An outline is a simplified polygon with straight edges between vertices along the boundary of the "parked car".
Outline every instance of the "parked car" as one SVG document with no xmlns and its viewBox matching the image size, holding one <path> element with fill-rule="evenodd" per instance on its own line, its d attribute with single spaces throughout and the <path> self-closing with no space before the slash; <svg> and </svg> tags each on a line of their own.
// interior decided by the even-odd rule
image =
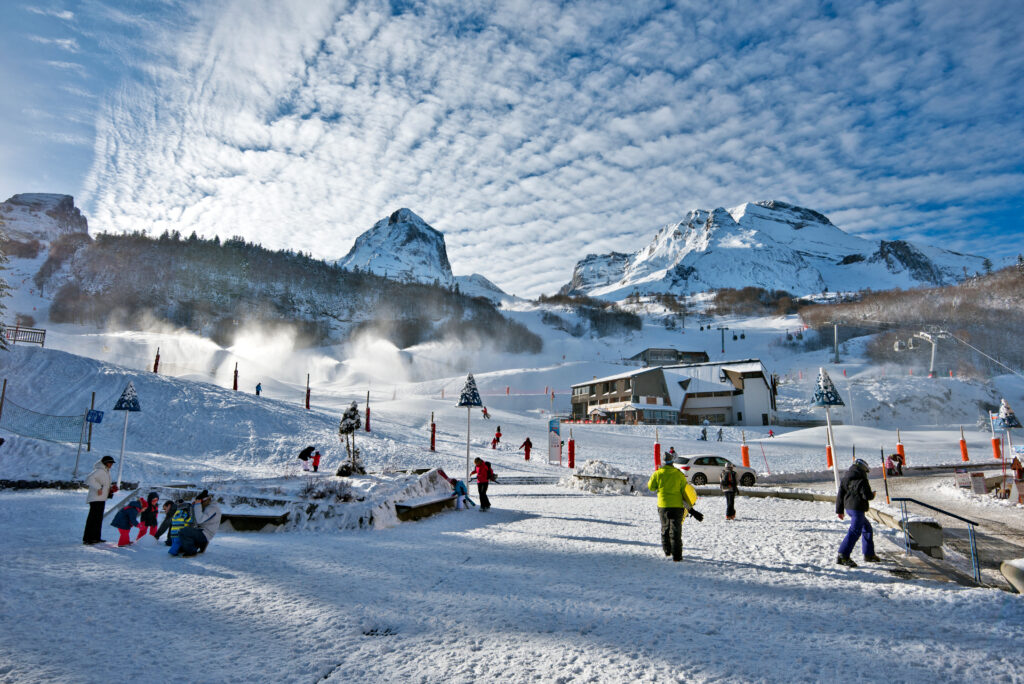
<svg viewBox="0 0 1024 684">
<path fill-rule="evenodd" d="M 680 457 L 676 459 L 679 468 L 686 473 L 689 482 L 695 486 L 700 486 L 709 484 L 718 485 L 722 471 L 732 461 L 719 456 L 707 454 L 699 454 Z M 739 484 L 746 487 L 753 486 L 756 481 L 756 472 L 751 468 L 733 464 L 736 472 Z"/>
</svg>

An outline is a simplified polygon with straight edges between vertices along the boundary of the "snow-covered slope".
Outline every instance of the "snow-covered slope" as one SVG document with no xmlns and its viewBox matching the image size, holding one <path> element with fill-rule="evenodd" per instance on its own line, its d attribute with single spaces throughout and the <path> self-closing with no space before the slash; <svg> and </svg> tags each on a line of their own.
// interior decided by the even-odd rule
<svg viewBox="0 0 1024 684">
<path fill-rule="evenodd" d="M 45 242 L 49 242 L 64 234 L 88 232 L 87 220 L 75 206 L 73 197 L 68 195 L 39 193 L 16 194 L 0 205 L 0 232 L 5 233 L 12 240 L 24 241 L 36 239 Z"/>
<path fill-rule="evenodd" d="M 845 233 L 819 212 L 777 201 L 746 203 L 733 209 L 693 210 L 680 222 L 662 227 L 648 246 L 632 254 L 589 255 L 577 264 L 571 281 L 562 292 L 618 299 L 633 291 L 691 293 L 721 288 L 753 286 L 784 290 L 801 295 L 821 292 L 826 289 L 838 291 L 950 284 L 962 278 L 965 268 L 972 273 L 983 270 L 983 258 L 900 241 L 871 241 Z"/>
</svg>

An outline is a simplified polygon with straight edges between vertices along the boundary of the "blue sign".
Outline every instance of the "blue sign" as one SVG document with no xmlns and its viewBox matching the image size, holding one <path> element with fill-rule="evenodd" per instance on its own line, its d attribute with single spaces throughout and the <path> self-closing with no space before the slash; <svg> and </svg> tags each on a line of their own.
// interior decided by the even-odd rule
<svg viewBox="0 0 1024 684">
<path fill-rule="evenodd" d="M 103 411 L 95 410 L 89 410 L 86 417 L 86 421 L 90 423 L 101 424 L 103 416 Z"/>
</svg>

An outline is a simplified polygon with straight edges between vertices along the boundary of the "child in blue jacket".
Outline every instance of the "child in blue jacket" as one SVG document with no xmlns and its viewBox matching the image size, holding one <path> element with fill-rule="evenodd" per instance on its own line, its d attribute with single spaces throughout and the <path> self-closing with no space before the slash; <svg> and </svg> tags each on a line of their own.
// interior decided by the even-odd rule
<svg viewBox="0 0 1024 684">
<path fill-rule="evenodd" d="M 142 507 L 142 502 L 134 498 L 126 504 L 113 518 L 111 525 L 118 529 L 120 534 L 118 545 L 120 547 L 131 545 L 130 534 L 131 529 L 137 526 L 139 513 Z"/>
</svg>

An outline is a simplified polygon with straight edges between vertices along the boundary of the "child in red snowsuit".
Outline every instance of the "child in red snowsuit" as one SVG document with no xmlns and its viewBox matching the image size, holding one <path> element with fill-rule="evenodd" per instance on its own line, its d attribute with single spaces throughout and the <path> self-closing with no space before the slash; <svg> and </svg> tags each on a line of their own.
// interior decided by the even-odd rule
<svg viewBox="0 0 1024 684">
<path fill-rule="evenodd" d="M 312 457 L 312 461 L 313 471 L 316 472 L 318 471 L 318 467 L 321 459 L 321 453 L 317 450 Z"/>
<path fill-rule="evenodd" d="M 139 530 L 136 542 L 148 533 L 155 537 L 157 536 L 157 519 L 159 503 L 159 494 L 156 492 L 150 492 L 143 503 L 140 515 Z"/>
<path fill-rule="evenodd" d="M 118 547 L 131 545 L 130 534 L 131 529 L 137 525 L 137 517 L 144 503 L 141 499 L 129 501 L 114 517 L 110 525 L 118 529 L 120 534 Z"/>
</svg>

